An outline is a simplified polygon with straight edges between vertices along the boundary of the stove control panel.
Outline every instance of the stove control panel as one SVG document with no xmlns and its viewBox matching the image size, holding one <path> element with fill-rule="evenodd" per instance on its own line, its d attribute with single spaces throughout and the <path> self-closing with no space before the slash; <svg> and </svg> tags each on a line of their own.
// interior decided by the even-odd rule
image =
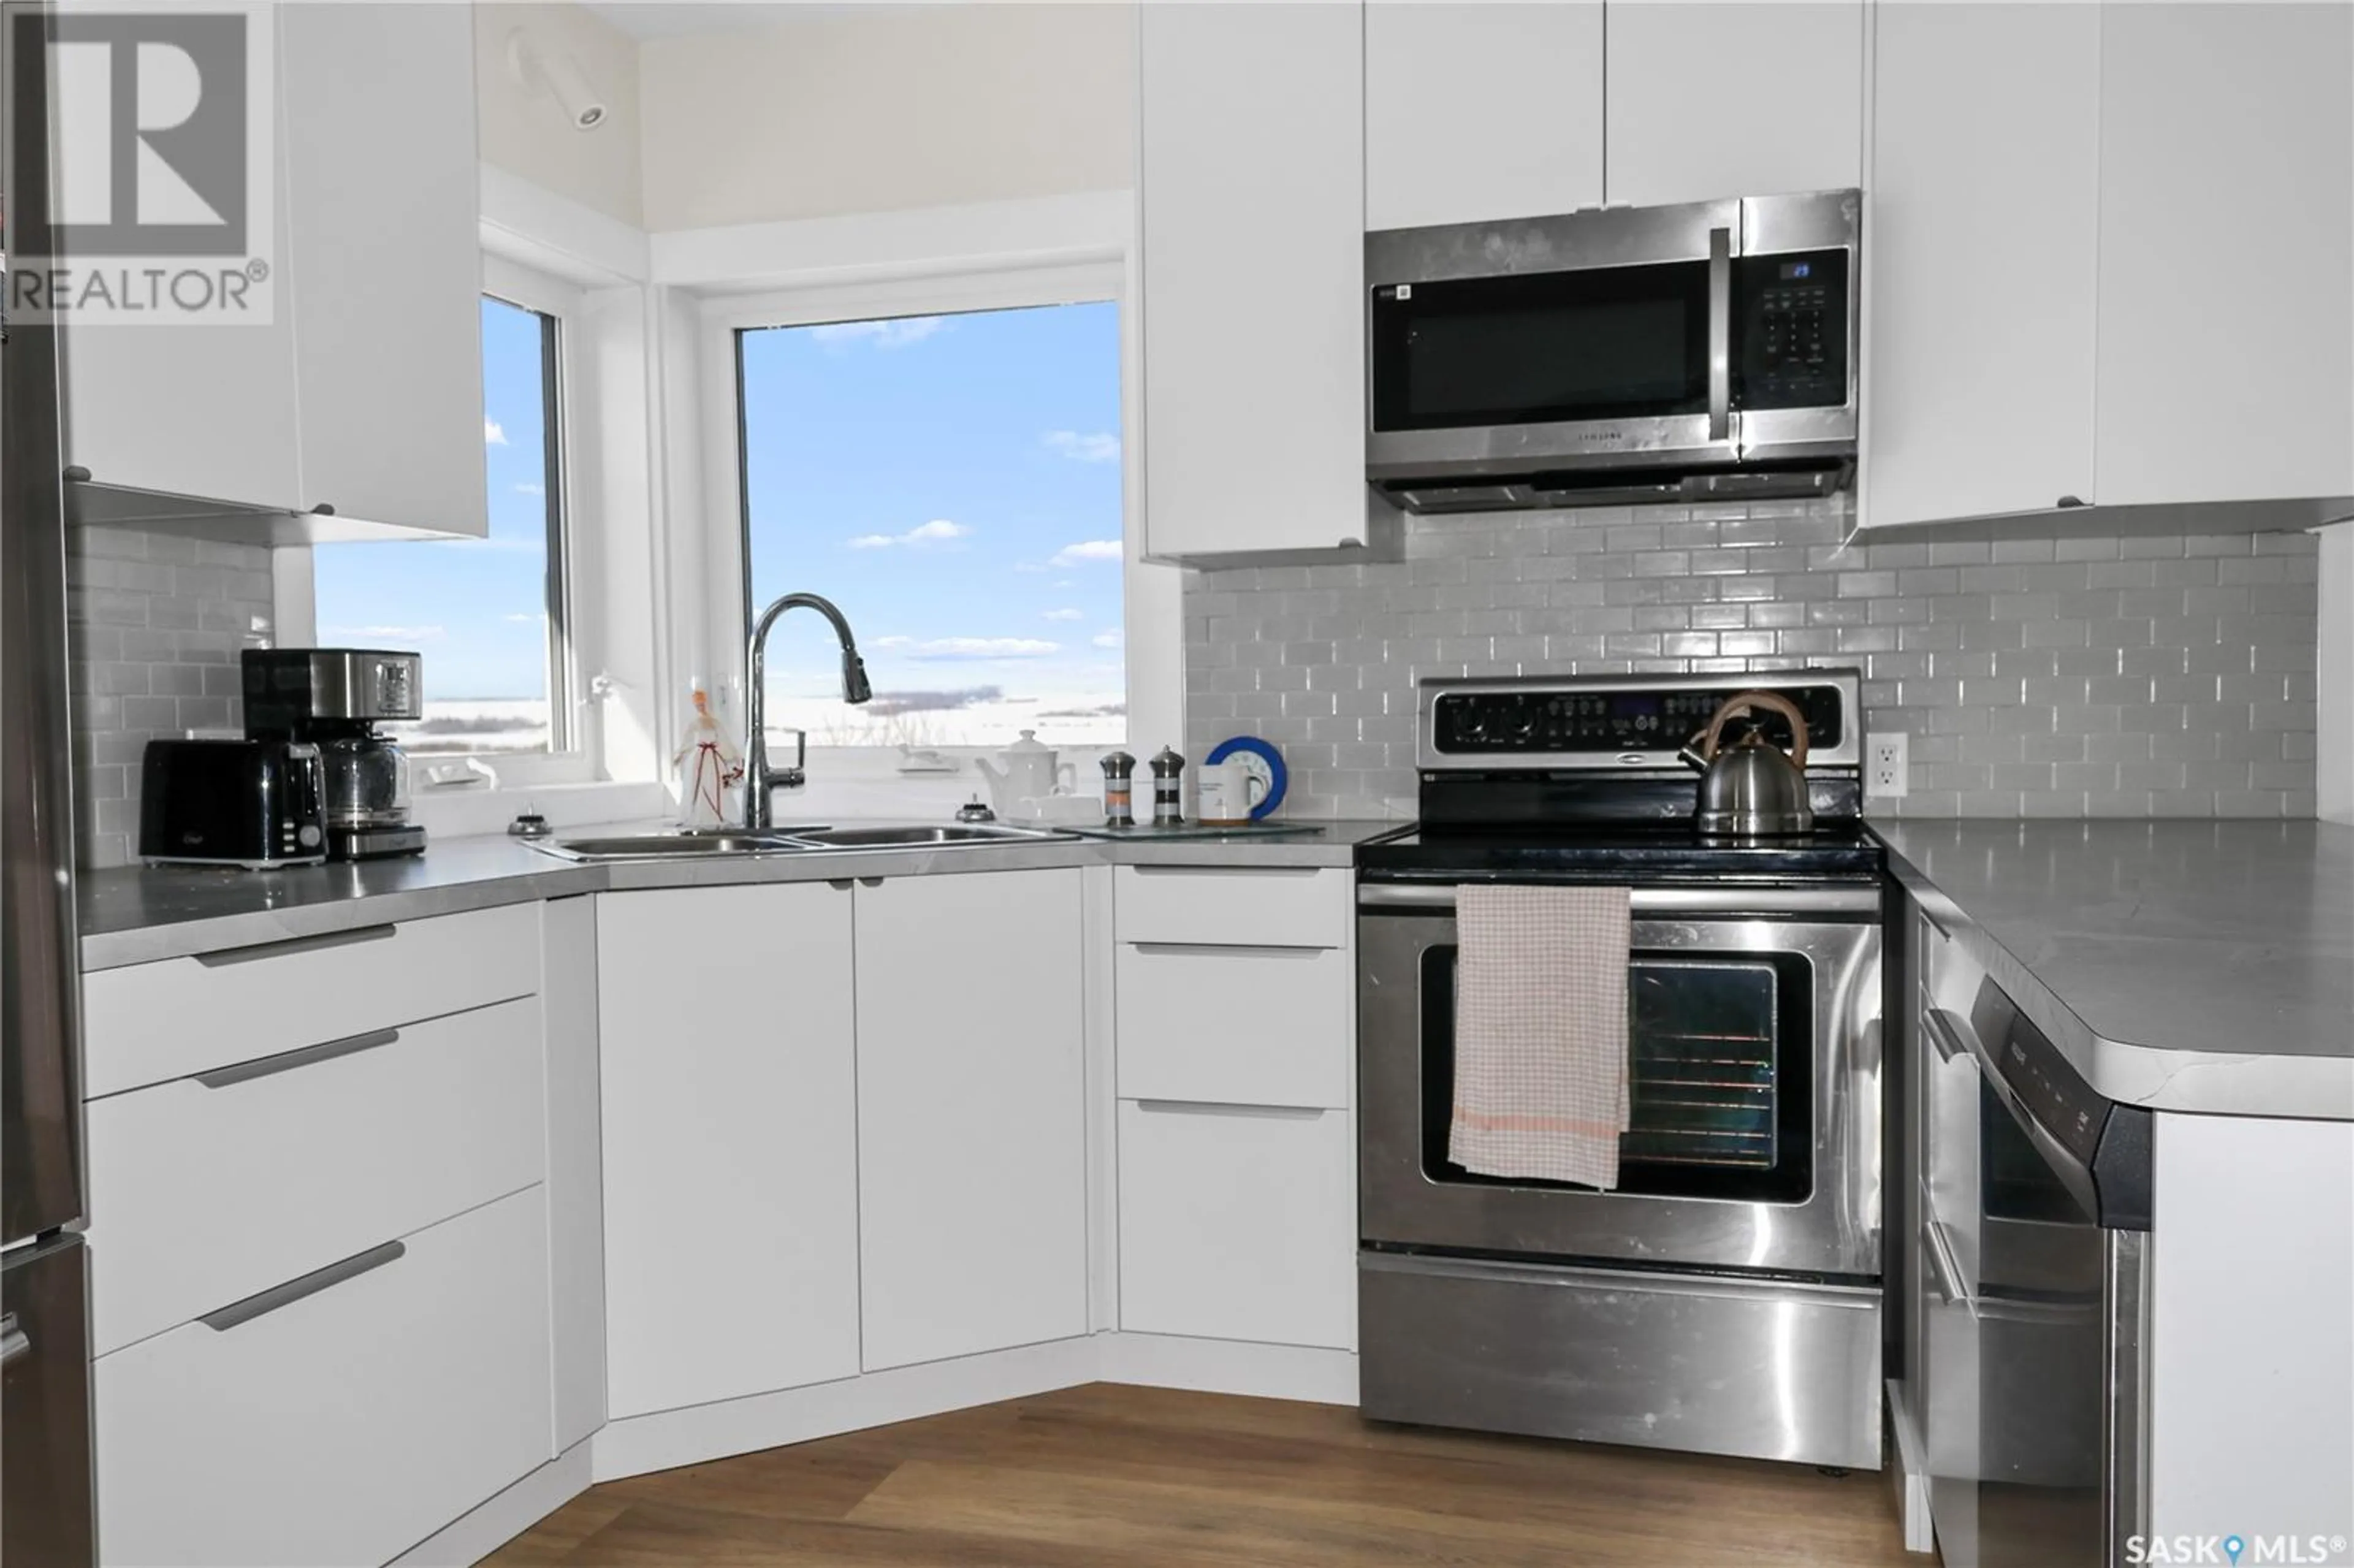
<svg viewBox="0 0 2354 1568">
<path fill-rule="evenodd" d="M 1701 732 L 1731 692 L 1718 688 L 1617 690 L 1529 688 L 1443 693 L 1430 710 L 1437 752 L 1447 756 L 1579 755 L 1673 752 Z M 1844 738 L 1845 712 L 1840 689 L 1832 684 L 1772 688 L 1793 702 L 1806 717 L 1812 748 L 1828 752 Z M 1768 740 L 1787 749 L 1793 740 L 1787 720 L 1761 710 L 1753 720 L 1729 723 L 1727 735 L 1738 736 L 1744 723 L 1758 723 Z"/>
</svg>

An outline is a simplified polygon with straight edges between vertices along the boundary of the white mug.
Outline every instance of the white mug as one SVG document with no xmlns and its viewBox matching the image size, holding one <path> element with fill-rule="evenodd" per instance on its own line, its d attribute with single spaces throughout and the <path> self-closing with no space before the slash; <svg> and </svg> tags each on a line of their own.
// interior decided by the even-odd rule
<svg viewBox="0 0 2354 1568">
<path fill-rule="evenodd" d="M 1220 764 L 1204 767 L 1199 779 L 1196 819 L 1206 825 L 1237 825 L 1250 821 L 1252 810 L 1265 797 L 1267 784 L 1239 758 L 1231 758 Z"/>
</svg>

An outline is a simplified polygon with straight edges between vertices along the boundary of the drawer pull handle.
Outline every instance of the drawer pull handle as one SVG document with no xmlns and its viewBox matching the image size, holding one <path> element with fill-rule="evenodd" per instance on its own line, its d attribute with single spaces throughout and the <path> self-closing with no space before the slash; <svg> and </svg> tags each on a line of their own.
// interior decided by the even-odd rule
<svg viewBox="0 0 2354 1568">
<path fill-rule="evenodd" d="M 1326 867 L 1288 865 L 1266 866 L 1159 865 L 1149 864 L 1125 867 L 1141 878 L 1161 876 L 1290 878 L 1313 877 Z"/>
<path fill-rule="evenodd" d="M 305 1047 L 196 1075 L 194 1080 L 207 1089 L 218 1089 L 278 1075 L 326 1061 L 342 1058 L 397 1043 L 402 1035 L 395 1027 L 309 1047 Z"/>
<path fill-rule="evenodd" d="M 29 1337 L 20 1325 L 17 1315 L 12 1311 L 0 1319 L 0 1368 L 11 1364 L 30 1351 L 32 1348 Z"/>
<path fill-rule="evenodd" d="M 1307 1120 L 1320 1119 L 1326 1113 L 1326 1107 L 1262 1105 L 1158 1098 L 1147 1098 L 1135 1101 L 1140 1111 L 1150 1114 L 1211 1115 L 1248 1117 L 1263 1118 Z"/>
<path fill-rule="evenodd" d="M 215 1331 L 227 1331 L 403 1258 L 407 1250 L 405 1242 L 393 1241 L 333 1264 L 229 1305 L 197 1319 Z"/>
<path fill-rule="evenodd" d="M 1327 947 L 1265 944 L 1223 944 L 1140 941 L 1130 944 L 1140 954 L 1212 957 L 1243 955 L 1283 959 L 1313 959 L 1335 949 Z"/>
<path fill-rule="evenodd" d="M 387 924 L 314 936 L 252 945 L 196 956 L 197 962 L 207 968 L 223 968 L 304 952 L 322 950 L 390 938 L 397 935 L 397 927 Z"/>
</svg>

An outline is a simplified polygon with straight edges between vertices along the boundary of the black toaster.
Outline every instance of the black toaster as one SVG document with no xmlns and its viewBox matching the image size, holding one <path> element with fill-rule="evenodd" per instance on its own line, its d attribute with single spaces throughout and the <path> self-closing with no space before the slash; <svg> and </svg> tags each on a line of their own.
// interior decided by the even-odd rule
<svg viewBox="0 0 2354 1568">
<path fill-rule="evenodd" d="M 159 739 L 148 741 L 143 753 L 139 854 L 143 861 L 236 865 L 254 869 L 321 863 L 326 856 L 322 758 L 315 744 L 281 740 L 225 739 Z"/>
</svg>

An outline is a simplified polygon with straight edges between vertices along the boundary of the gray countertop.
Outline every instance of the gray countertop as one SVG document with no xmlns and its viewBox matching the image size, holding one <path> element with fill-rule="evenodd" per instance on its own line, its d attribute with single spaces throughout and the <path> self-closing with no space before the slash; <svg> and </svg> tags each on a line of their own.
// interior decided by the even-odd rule
<svg viewBox="0 0 2354 1568">
<path fill-rule="evenodd" d="M 2354 1120 L 2354 829 L 2313 821 L 1927 821 L 1872 824 L 1892 853 L 1892 868 L 1939 926 L 2001 986 L 2098 1090 L 2115 1100 L 2164 1110 Z"/>
<path fill-rule="evenodd" d="M 574 863 L 502 836 L 435 841 L 422 856 L 270 872 L 186 867 L 129 868 L 87 874 L 79 882 L 82 969 L 92 971 L 502 905 L 610 890 L 1108 864 L 1195 865 L 1208 867 L 1349 866 L 1360 843 L 1405 827 L 1397 821 L 1335 821 L 1310 823 L 1320 832 L 1304 836 L 1112 842 L 1081 839 L 881 851 L 820 852 L 695 862 Z M 559 830 L 558 838 L 656 830 L 649 823 Z"/>
</svg>

